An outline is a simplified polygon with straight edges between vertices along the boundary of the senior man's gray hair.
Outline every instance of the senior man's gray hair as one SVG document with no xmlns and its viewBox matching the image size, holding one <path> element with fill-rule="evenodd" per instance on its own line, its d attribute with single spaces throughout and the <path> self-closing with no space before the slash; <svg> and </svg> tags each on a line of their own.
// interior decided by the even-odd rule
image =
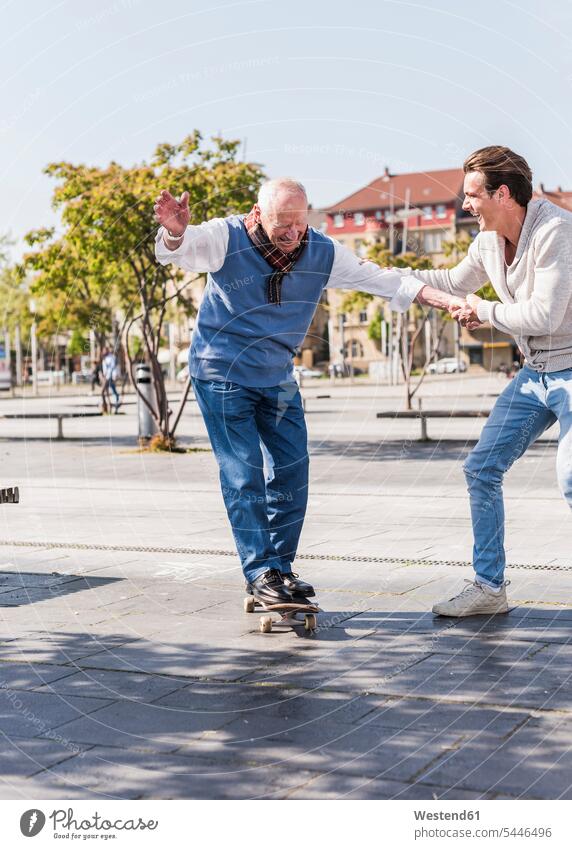
<svg viewBox="0 0 572 849">
<path fill-rule="evenodd" d="M 280 177 L 264 182 L 261 186 L 258 193 L 257 201 L 260 208 L 264 213 L 268 214 L 274 206 L 275 200 L 280 193 L 297 194 L 304 198 L 306 207 L 308 204 L 307 194 L 304 186 L 299 182 L 291 178 L 285 177 Z"/>
</svg>

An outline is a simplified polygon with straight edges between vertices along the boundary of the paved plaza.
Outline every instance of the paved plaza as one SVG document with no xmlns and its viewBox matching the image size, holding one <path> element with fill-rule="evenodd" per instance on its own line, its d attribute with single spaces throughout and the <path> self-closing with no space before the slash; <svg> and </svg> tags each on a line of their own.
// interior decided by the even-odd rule
<svg viewBox="0 0 572 849">
<path fill-rule="evenodd" d="M 2 798 L 296 798 L 421 799 L 572 798 L 572 518 L 558 491 L 555 475 L 557 429 L 547 433 L 509 473 L 505 484 L 510 614 L 457 620 L 433 617 L 432 603 L 457 592 L 472 574 L 469 510 L 461 464 L 482 428 L 483 420 L 430 420 L 430 443 L 418 443 L 419 423 L 376 419 L 375 412 L 400 409 L 403 388 L 319 382 L 304 387 L 311 452 L 311 501 L 295 569 L 314 584 L 322 611 L 315 634 L 284 626 L 260 634 L 258 616 L 243 612 L 243 582 L 219 491 L 217 470 L 195 402 L 189 403 L 179 436 L 194 452 L 165 456 L 136 451 L 136 408 L 131 395 L 121 415 L 64 422 L 65 441 L 54 442 L 55 422 L 40 419 L 0 421 L 1 486 L 20 485 L 21 504 L 0 506 L 0 766 Z M 453 375 L 428 381 L 422 391 L 424 409 L 489 409 L 507 380 Z M 63 394 L 35 399 L 1 398 L 1 413 L 93 409 L 97 399 Z"/>
</svg>

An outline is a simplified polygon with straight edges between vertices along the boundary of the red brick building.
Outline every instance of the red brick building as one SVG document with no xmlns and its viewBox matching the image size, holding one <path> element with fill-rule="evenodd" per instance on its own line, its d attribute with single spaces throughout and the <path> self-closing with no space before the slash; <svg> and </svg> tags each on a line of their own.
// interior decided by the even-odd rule
<svg viewBox="0 0 572 849">
<path fill-rule="evenodd" d="M 478 226 L 474 218 L 462 211 L 464 173 L 461 168 L 401 174 L 392 174 L 387 167 L 383 175 L 324 210 L 310 209 L 310 225 L 326 232 L 359 255 L 366 255 L 369 243 L 380 242 L 397 254 L 405 250 L 430 256 L 436 268 L 446 261 L 441 244 L 465 232 L 472 240 L 478 232 Z M 302 347 L 300 362 L 310 365 L 323 364 L 328 355 L 326 339 L 329 334 L 332 361 L 343 359 L 358 369 L 366 371 L 371 363 L 384 358 L 379 346 L 369 338 L 368 327 L 383 302 L 379 298 L 354 315 L 343 315 L 340 305 L 345 293 L 329 289 L 315 315 L 314 320 Z M 461 331 L 461 355 L 467 364 L 493 370 L 503 363 L 509 365 L 517 354 L 513 339 L 487 325 L 474 332 Z M 542 197 L 572 211 L 572 193 L 561 189 L 548 190 L 541 184 L 535 189 L 534 198 Z M 452 323 L 442 338 L 440 356 L 453 356 L 457 352 Z M 340 317 L 343 322 L 343 335 L 340 331 Z"/>
<path fill-rule="evenodd" d="M 383 175 L 325 210 L 328 234 L 360 253 L 366 253 L 368 242 L 383 242 L 394 254 L 408 251 L 431 256 L 437 264 L 442 256 L 442 241 L 454 238 L 455 234 L 463 230 L 474 236 L 478 230 L 474 219 L 462 211 L 464 173 L 461 168 L 392 175 L 387 167 Z"/>
<path fill-rule="evenodd" d="M 424 172 L 393 174 L 386 168 L 383 175 L 325 210 L 323 214 L 324 226 L 328 234 L 360 255 L 366 255 L 370 243 L 379 242 L 396 254 L 407 252 L 430 256 L 434 265 L 438 266 L 446 261 L 442 245 L 443 241 L 452 241 L 459 233 L 466 232 L 472 240 L 478 231 L 478 226 L 474 218 L 462 210 L 464 173 L 461 168 Z M 383 302 L 377 298 L 356 315 L 344 315 L 341 306 L 344 295 L 342 291 L 328 290 L 331 346 L 338 360 L 342 358 L 356 369 L 366 371 L 372 362 L 384 361 L 387 354 L 369 337 L 368 328 Z M 456 352 L 452 325 L 442 337 L 441 356 L 452 356 Z M 386 324 L 390 319 L 390 313 L 385 309 Z M 343 335 L 339 330 L 343 320 Z"/>
</svg>

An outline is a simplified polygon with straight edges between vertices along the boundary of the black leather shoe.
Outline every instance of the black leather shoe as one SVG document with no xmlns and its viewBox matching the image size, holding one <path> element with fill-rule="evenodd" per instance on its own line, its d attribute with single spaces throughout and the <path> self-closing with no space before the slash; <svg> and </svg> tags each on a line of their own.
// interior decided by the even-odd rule
<svg viewBox="0 0 572 849">
<path fill-rule="evenodd" d="M 286 586 L 283 580 L 281 573 L 274 569 L 270 569 L 247 584 L 247 592 L 259 599 L 270 604 L 290 603 L 293 599 L 292 594 Z"/>
<path fill-rule="evenodd" d="M 282 573 L 281 577 L 288 590 L 294 595 L 307 597 L 310 596 L 315 596 L 315 590 L 310 584 L 299 579 L 299 577 L 296 573 L 290 572 L 288 573 Z"/>
</svg>

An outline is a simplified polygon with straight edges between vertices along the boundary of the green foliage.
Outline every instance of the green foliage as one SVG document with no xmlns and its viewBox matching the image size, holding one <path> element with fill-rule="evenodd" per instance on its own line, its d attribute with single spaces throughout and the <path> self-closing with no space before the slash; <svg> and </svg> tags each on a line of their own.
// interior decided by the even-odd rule
<svg viewBox="0 0 572 849">
<path fill-rule="evenodd" d="M 72 356 L 82 355 L 89 353 L 90 349 L 89 341 L 84 337 L 80 331 L 76 329 L 73 332 L 67 346 L 68 353 Z"/>
<path fill-rule="evenodd" d="M 450 261 L 442 266 L 446 268 L 451 268 L 457 265 L 467 254 L 472 241 L 469 235 L 465 232 L 457 235 L 455 239 L 451 241 L 444 241 L 442 244 L 443 252 Z M 489 301 L 499 301 L 498 297 L 490 282 L 486 282 L 482 288 L 475 293 L 480 297 Z"/>
<path fill-rule="evenodd" d="M 430 258 L 426 256 L 418 256 L 412 252 L 394 256 L 389 250 L 379 243 L 375 243 L 368 248 L 367 259 L 382 267 L 408 268 L 417 269 L 431 269 L 433 266 Z M 370 294 L 351 290 L 346 293 L 341 304 L 341 311 L 347 313 L 355 313 L 365 309 L 375 296 Z"/>
<path fill-rule="evenodd" d="M 383 312 L 379 307 L 376 311 L 374 316 L 368 325 L 367 334 L 369 339 L 379 344 L 381 341 L 381 323 L 383 319 Z"/>
<path fill-rule="evenodd" d="M 468 233 L 462 232 L 457 234 L 452 241 L 442 241 L 442 250 L 445 256 L 450 261 L 442 267 L 450 268 L 458 264 L 467 254 L 472 241 Z"/>
<path fill-rule="evenodd" d="M 93 329 L 101 343 L 111 328 L 112 315 L 119 311 L 124 317 L 124 332 L 129 352 L 129 333 L 134 323 L 139 322 L 146 358 L 151 363 L 158 408 L 151 411 L 165 438 L 171 435 L 169 424 L 171 413 L 157 356 L 164 325 L 174 309 L 192 316 L 196 311 L 191 297 L 185 294 L 184 272 L 172 265 L 162 266 L 155 260 L 155 239 L 158 226 L 154 216 L 153 203 L 164 188 L 176 196 L 188 191 L 192 223 L 248 210 L 252 205 L 264 175 L 259 165 L 236 160 L 240 142 L 215 137 L 206 145 L 196 129 L 180 143 L 158 145 L 150 161 L 127 167 L 112 162 L 105 168 L 62 162 L 51 163 L 44 171 L 56 181 L 52 206 L 60 213 L 62 234 L 57 237 L 54 229 L 40 228 L 25 237 L 32 250 L 24 258 L 23 268 L 35 273 L 32 289 L 41 305 L 39 333 L 49 333 L 73 328 L 84 333 Z"/>
<path fill-rule="evenodd" d="M 144 350 L 142 341 L 139 336 L 134 335 L 129 342 L 129 352 L 133 361 L 141 361 L 145 358 L 143 356 Z"/>
<path fill-rule="evenodd" d="M 368 249 L 367 259 L 374 262 L 382 267 L 409 268 L 418 270 L 427 269 L 431 269 L 433 266 L 430 258 L 426 256 L 419 256 L 410 252 L 398 255 L 392 255 L 389 250 L 379 243 L 375 243 Z"/>
<path fill-rule="evenodd" d="M 250 208 L 263 175 L 259 165 L 236 161 L 239 142 L 214 138 L 211 145 L 204 145 L 200 133 L 195 131 L 177 145 L 159 144 L 150 162 L 126 168 L 113 161 L 106 169 L 62 162 L 51 163 L 44 171 L 57 181 L 52 206 L 61 213 L 63 235 L 56 239 L 54 229 L 41 228 L 27 234 L 26 240 L 34 250 L 25 256 L 25 267 L 35 272 L 33 291 L 41 297 L 46 296 L 42 316 L 44 332 L 75 327 L 104 334 L 110 331 L 111 309 L 118 308 L 127 313 L 140 308 L 142 295 L 150 307 L 160 298 L 167 284 L 180 284 L 184 274 L 173 266 L 159 266 L 155 260 L 154 245 L 157 226 L 153 213 L 154 200 L 163 188 L 177 195 L 189 190 L 192 221 L 198 223 L 210 217 L 223 216 Z M 174 299 L 188 316 L 194 313 L 193 302 L 182 293 Z"/>
<path fill-rule="evenodd" d="M 6 236 L 0 236 L 0 326 L 11 332 L 19 325 L 23 340 L 29 333 L 32 322 L 32 314 L 30 310 L 29 282 L 18 267 L 10 264 L 10 249 L 14 242 Z"/>
</svg>

